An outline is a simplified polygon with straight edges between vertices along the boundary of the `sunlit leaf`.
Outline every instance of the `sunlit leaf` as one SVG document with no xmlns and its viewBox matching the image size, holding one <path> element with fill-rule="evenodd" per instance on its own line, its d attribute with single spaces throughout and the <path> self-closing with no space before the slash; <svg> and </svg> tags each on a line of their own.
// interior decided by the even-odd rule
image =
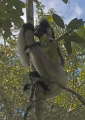
<svg viewBox="0 0 85 120">
<path fill-rule="evenodd" d="M 77 31 L 78 35 L 84 39 L 85 41 L 85 25 L 84 27 L 80 29 Z"/>
<path fill-rule="evenodd" d="M 50 23 L 51 21 L 52 23 L 53 19 L 51 15 L 47 15 L 47 18 Z"/>
</svg>

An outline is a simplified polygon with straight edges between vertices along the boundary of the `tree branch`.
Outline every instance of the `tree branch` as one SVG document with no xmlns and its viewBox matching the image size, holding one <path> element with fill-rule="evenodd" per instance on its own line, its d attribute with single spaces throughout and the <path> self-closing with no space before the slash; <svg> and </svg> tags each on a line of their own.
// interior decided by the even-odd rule
<svg viewBox="0 0 85 120">
<path fill-rule="evenodd" d="M 36 99 L 30 103 L 27 108 L 24 115 L 24 120 L 26 120 L 29 110 L 34 106 L 32 106 L 33 104 L 37 99 Z"/>
<path fill-rule="evenodd" d="M 85 106 L 85 99 L 79 94 L 71 89 L 61 85 L 61 84 L 57 82 L 53 82 L 58 85 L 65 90 L 72 93 L 72 94 L 76 95 L 79 101 Z"/>
<path fill-rule="evenodd" d="M 79 94 L 71 89 L 65 87 L 61 85 L 59 85 L 60 87 L 67 91 L 72 93 L 72 94 L 76 95 L 79 101 L 85 106 L 85 99 Z"/>
</svg>

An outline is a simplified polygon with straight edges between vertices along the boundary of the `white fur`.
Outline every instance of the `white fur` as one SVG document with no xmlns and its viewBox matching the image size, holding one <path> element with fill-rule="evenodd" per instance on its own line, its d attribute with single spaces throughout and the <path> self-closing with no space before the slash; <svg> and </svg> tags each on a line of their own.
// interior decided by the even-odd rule
<svg viewBox="0 0 85 120">
<path fill-rule="evenodd" d="M 47 28 L 47 35 L 52 38 L 52 30 L 49 28 Z"/>
<path fill-rule="evenodd" d="M 24 93 L 28 98 L 29 100 L 31 92 L 30 89 L 26 89 L 28 90 L 23 91 Z"/>
<path fill-rule="evenodd" d="M 20 31 L 18 38 L 17 45 L 18 45 L 18 49 L 20 57 L 20 60 L 23 66 L 28 67 L 29 67 L 29 59 L 28 54 L 27 56 L 24 50 L 24 49 L 27 44 L 24 33 L 24 29 L 22 28 Z"/>
<path fill-rule="evenodd" d="M 32 62 L 36 70 L 43 78 L 47 78 L 49 81 L 47 86 L 48 86 L 49 91 L 46 91 L 45 96 L 46 99 L 55 97 L 56 96 L 60 94 L 63 90 L 57 83 L 59 83 L 64 86 L 67 86 L 68 82 L 68 77 L 64 69 L 60 64 L 59 62 L 55 63 L 49 58 L 48 57 L 47 55 L 41 47 L 37 46 L 33 47 L 31 50 L 30 48 L 30 52 L 29 49 L 25 51 L 27 52 L 29 51 L 29 56 L 30 56 Z"/>
</svg>

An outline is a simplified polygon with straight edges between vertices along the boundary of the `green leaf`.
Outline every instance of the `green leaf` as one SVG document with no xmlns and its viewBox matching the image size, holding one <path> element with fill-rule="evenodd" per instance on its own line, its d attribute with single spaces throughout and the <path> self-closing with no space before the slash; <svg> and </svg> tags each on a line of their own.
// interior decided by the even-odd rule
<svg viewBox="0 0 85 120">
<path fill-rule="evenodd" d="M 21 17 L 19 16 L 22 14 L 15 9 L 11 9 L 11 12 L 10 10 L 12 20 L 16 26 L 20 27 L 23 23 L 23 21 Z"/>
<path fill-rule="evenodd" d="M 57 51 L 58 43 L 57 41 L 53 41 L 52 43 L 48 42 L 50 41 L 50 39 L 47 35 L 43 35 L 40 40 L 41 42 L 41 44 L 44 49 L 47 53 L 51 60 L 55 62 L 58 60 L 58 55 Z"/>
<path fill-rule="evenodd" d="M 74 32 L 74 33 L 70 35 L 66 35 L 65 37 L 65 35 L 58 38 L 57 41 L 58 42 L 62 40 L 69 40 L 73 42 L 80 43 L 85 43 L 85 39 L 84 39 L 78 35 L 78 34 Z"/>
<path fill-rule="evenodd" d="M 76 29 L 80 28 L 81 25 L 83 28 L 84 24 L 83 22 L 82 19 L 79 19 L 79 20 L 76 18 L 74 18 L 67 26 L 67 28 L 72 29 Z"/>
<path fill-rule="evenodd" d="M 6 11 L 1 11 L 0 9 L 0 19 L 5 20 L 6 18 L 10 18 L 11 14 L 9 13 L 4 12 Z"/>
<path fill-rule="evenodd" d="M 43 44 L 48 43 L 50 41 L 49 37 L 45 34 L 40 38 L 41 44 Z"/>
<path fill-rule="evenodd" d="M 38 5 L 36 6 L 40 6 L 40 4 L 38 0 L 32 0 Z"/>
<path fill-rule="evenodd" d="M 5 11 L 6 9 L 6 5 L 2 5 L 1 7 L 0 5 L 0 11 Z"/>
<path fill-rule="evenodd" d="M 49 41 L 50 41 L 49 37 L 45 34 L 46 35 L 43 35 L 40 39 L 41 44 L 45 51 L 47 51 L 49 46 Z"/>
<path fill-rule="evenodd" d="M 14 5 L 16 9 L 20 12 L 22 12 L 22 8 L 25 8 L 26 6 L 24 2 L 16 0 L 13 1 L 13 7 Z"/>
<path fill-rule="evenodd" d="M 68 2 L 68 0 L 62 0 L 63 2 L 67 4 Z"/>
<path fill-rule="evenodd" d="M 7 30 L 12 27 L 11 22 L 11 20 L 9 19 L 5 19 L 3 23 L 3 29 L 6 30 Z"/>
<path fill-rule="evenodd" d="M 26 6 L 26 4 L 24 2 L 20 1 L 19 2 L 19 3 L 21 7 L 21 8 L 25 8 Z"/>
<path fill-rule="evenodd" d="M 71 35 L 67 36 L 67 39 L 73 42 L 80 43 L 85 43 L 85 40 L 79 36 L 77 35 L 79 34 L 74 34 L 76 35 Z"/>
<path fill-rule="evenodd" d="M 19 7 L 20 5 L 23 9 L 24 8 L 26 7 L 25 3 L 19 0 L 10 0 L 12 1 L 8 0 L 7 0 L 8 4 L 11 4 L 11 6 L 16 6 L 16 3 Z"/>
<path fill-rule="evenodd" d="M 77 31 L 78 35 L 84 39 L 85 41 L 85 25 L 84 27 L 80 29 Z"/>
<path fill-rule="evenodd" d="M 49 48 L 47 52 L 52 61 L 57 62 L 58 60 L 58 54 L 57 49 L 58 45 L 57 41 L 55 41 L 49 45 Z"/>
<path fill-rule="evenodd" d="M 12 16 L 12 20 L 15 26 L 20 27 L 21 27 L 23 23 L 24 23 L 22 19 L 18 16 L 18 18 L 17 18 L 14 16 Z"/>
<path fill-rule="evenodd" d="M 85 40 L 79 36 L 77 36 L 79 35 L 75 33 L 75 34 L 67 36 L 64 37 L 65 44 L 64 44 L 69 55 L 70 54 L 72 53 L 71 40 L 72 42 L 81 43 L 85 43 Z"/>
<path fill-rule="evenodd" d="M 72 54 L 72 52 L 71 41 L 69 39 L 68 41 L 66 37 L 64 45 L 66 49 L 68 54 Z"/>
<path fill-rule="evenodd" d="M 6 30 L 5 29 L 4 36 L 3 34 L 4 38 L 8 39 L 7 38 L 11 36 L 11 34 L 10 29 Z"/>
<path fill-rule="evenodd" d="M 52 16 L 54 21 L 59 27 L 64 28 L 64 23 L 60 16 L 56 15 L 58 14 L 53 14 Z"/>
<path fill-rule="evenodd" d="M 53 19 L 51 15 L 46 15 L 49 22 L 53 22 Z"/>
<path fill-rule="evenodd" d="M 11 16 L 17 17 L 18 19 L 18 17 L 23 15 L 23 12 L 20 12 L 16 9 L 12 9 L 14 8 L 10 9 Z"/>
<path fill-rule="evenodd" d="M 7 38 L 11 35 L 10 32 L 10 28 L 12 27 L 11 22 L 11 20 L 9 19 L 5 19 L 2 25 L 3 27 L 4 33 L 4 37 Z"/>
</svg>

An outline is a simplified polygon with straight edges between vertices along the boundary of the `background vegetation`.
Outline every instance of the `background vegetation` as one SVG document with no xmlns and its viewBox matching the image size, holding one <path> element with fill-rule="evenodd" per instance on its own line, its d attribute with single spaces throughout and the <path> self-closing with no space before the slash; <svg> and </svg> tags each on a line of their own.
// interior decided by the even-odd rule
<svg viewBox="0 0 85 120">
<path fill-rule="evenodd" d="M 28 73 L 28 69 L 24 68 L 20 63 L 19 58 L 17 47 L 17 37 L 19 29 L 22 25 L 23 23 L 23 19 L 22 21 L 21 17 L 24 13 L 22 12 L 22 8 L 25 8 L 25 4 L 19 0 L 0 0 L 0 29 L 1 39 L 3 36 L 4 44 L 0 43 L 0 94 L 0 120 L 22 120 L 25 110 L 28 105 L 28 100 L 23 93 L 22 89 L 23 89 L 24 84 L 28 83 L 29 81 Z M 77 92 L 85 98 L 85 43 L 80 42 L 71 42 L 71 44 L 68 43 L 66 48 L 65 43 L 65 41 L 63 40 L 58 43 L 61 47 L 65 60 L 65 69 L 67 70 L 69 78 L 69 86 L 67 86 Z M 46 100 L 45 111 L 46 120 L 58 119 L 59 120 L 84 120 L 85 118 L 85 106 L 78 100 L 76 96 L 66 91 L 62 93 L 62 94 L 55 98 L 47 101 Z M 52 21 L 50 15 L 51 17 L 52 13 L 56 13 L 54 9 L 52 8 L 47 12 L 49 13 L 44 13 L 43 10 L 45 6 L 41 3 L 35 0 L 36 6 L 36 12 L 38 17 L 36 19 L 36 23 L 38 23 L 39 18 L 44 15 L 46 15 L 49 20 L 51 25 L 54 29 L 56 38 L 60 37 L 60 36 L 69 31 L 66 31 L 62 28 L 57 25 Z M 83 28 L 76 29 L 75 31 L 84 41 L 85 39 L 85 27 L 81 27 Z M 35 116 L 34 111 L 32 109 L 28 116 L 31 120 L 35 120 Z M 66 3 L 67 3 L 67 0 L 62 0 Z M 61 17 L 62 18 L 65 16 Z M 75 23 L 74 26 L 75 28 Z M 72 37 L 71 40 L 72 41 Z"/>
</svg>

